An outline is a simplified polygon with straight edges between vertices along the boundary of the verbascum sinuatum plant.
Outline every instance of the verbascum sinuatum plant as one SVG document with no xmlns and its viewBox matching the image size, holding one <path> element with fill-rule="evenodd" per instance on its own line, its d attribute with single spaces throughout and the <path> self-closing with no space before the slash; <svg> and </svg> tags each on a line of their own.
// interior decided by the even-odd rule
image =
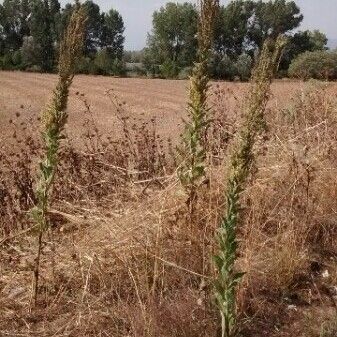
<svg viewBox="0 0 337 337">
<path fill-rule="evenodd" d="M 204 142 L 206 129 L 208 122 L 208 111 L 207 100 L 209 88 L 208 63 L 213 43 L 214 22 L 219 11 L 219 0 L 204 0 L 200 2 L 200 11 L 198 35 L 198 60 L 194 65 L 192 75 L 190 79 L 188 113 L 188 120 L 185 124 L 185 131 L 182 138 L 182 145 L 178 150 L 181 156 L 182 160 L 179 170 L 179 178 L 188 195 L 188 199 L 187 204 L 192 215 L 196 200 L 198 187 L 202 182 L 206 172 L 206 167 L 205 163 L 206 155 Z"/>
<path fill-rule="evenodd" d="M 254 154 L 253 149 L 258 135 L 262 133 L 266 126 L 264 115 L 270 94 L 271 83 L 279 64 L 280 57 L 287 41 L 285 37 L 279 36 L 276 40 L 270 39 L 266 40 L 263 47 L 258 61 L 254 69 L 252 74 L 250 91 L 247 99 L 245 120 L 239 135 L 238 144 L 233 154 L 230 167 L 230 174 L 227 186 L 227 208 L 219 229 L 217 234 L 217 238 L 219 245 L 219 252 L 214 258 L 215 264 L 217 271 L 217 277 L 215 283 L 215 298 L 221 315 L 222 323 L 221 327 L 222 337 L 235 337 L 238 331 L 236 297 L 236 289 L 245 273 L 236 271 L 235 264 L 237 258 L 238 248 L 238 244 L 237 231 L 240 219 L 241 208 L 240 201 L 241 193 L 244 191 L 247 179 L 249 176 L 254 159 Z"/>
<path fill-rule="evenodd" d="M 38 231 L 38 248 L 34 272 L 34 276 L 33 297 L 36 305 L 39 288 L 39 283 L 40 263 L 42 251 L 43 235 L 49 228 L 50 224 L 48 218 L 48 210 L 50 202 L 50 194 L 57 169 L 58 159 L 58 154 L 61 142 L 64 137 L 64 129 L 66 125 L 68 117 L 67 109 L 69 90 L 72 83 L 75 71 L 76 63 L 81 55 L 84 42 L 84 34 L 87 17 L 85 9 L 77 3 L 71 17 L 66 31 L 60 46 L 58 65 L 58 71 L 59 75 L 58 82 L 54 91 L 52 101 L 42 113 L 42 137 L 45 151 L 43 160 L 40 163 L 40 175 L 36 193 L 37 203 L 32 211 L 32 215 L 37 225 Z"/>
</svg>

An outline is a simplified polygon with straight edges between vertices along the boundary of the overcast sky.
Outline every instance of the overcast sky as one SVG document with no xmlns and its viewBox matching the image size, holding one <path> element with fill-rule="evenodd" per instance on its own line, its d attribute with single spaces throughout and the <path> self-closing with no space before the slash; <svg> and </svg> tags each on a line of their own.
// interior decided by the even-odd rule
<svg viewBox="0 0 337 337">
<path fill-rule="evenodd" d="M 136 50 L 141 49 L 145 46 L 147 34 L 151 29 L 152 14 L 154 10 L 158 9 L 168 1 L 164 0 L 93 0 L 100 6 L 103 11 L 113 8 L 117 9 L 122 15 L 124 19 L 126 28 L 125 37 L 126 35 L 126 43 L 125 48 L 128 50 Z M 337 39 L 337 0 L 294 0 L 299 5 L 304 16 L 304 20 L 300 29 L 319 29 L 325 33 L 330 39 Z M 221 0 L 224 5 L 230 0 Z M 184 3 L 187 0 L 180 0 L 176 2 Z M 62 0 L 63 4 L 70 1 Z"/>
</svg>

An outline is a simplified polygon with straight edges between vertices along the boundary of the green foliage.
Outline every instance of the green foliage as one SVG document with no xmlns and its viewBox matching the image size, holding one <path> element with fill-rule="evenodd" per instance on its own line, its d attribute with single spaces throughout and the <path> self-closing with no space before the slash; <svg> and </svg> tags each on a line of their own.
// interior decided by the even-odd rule
<svg viewBox="0 0 337 337">
<path fill-rule="evenodd" d="M 39 47 L 40 54 L 39 59 L 39 65 L 43 71 L 47 72 L 51 72 L 54 68 L 55 52 L 53 36 L 54 37 L 56 33 L 53 31 L 53 27 L 55 27 L 54 17 L 55 13 L 52 13 L 52 8 L 50 3 L 46 0 L 33 0 L 32 5 L 32 14 L 30 20 L 30 33 L 34 40 L 34 41 Z M 55 10 L 54 6 L 53 10 Z"/>
<path fill-rule="evenodd" d="M 245 48 L 244 44 L 247 38 L 250 27 L 250 20 L 253 15 L 254 9 L 254 3 L 251 1 L 237 0 L 239 1 L 232 1 L 225 7 L 221 7 L 220 14 L 218 17 L 215 27 L 215 46 L 214 44 L 215 53 L 221 58 L 226 55 L 232 59 L 243 53 Z"/>
<path fill-rule="evenodd" d="M 106 49 L 111 58 L 115 59 L 122 60 L 124 48 L 124 43 L 125 39 L 123 35 L 125 29 L 123 19 L 119 12 L 115 10 L 111 9 L 107 14 L 103 14 L 103 22 L 104 22 L 102 35 L 101 40 L 101 47 Z"/>
<path fill-rule="evenodd" d="M 4 0 L 2 6 L 0 6 L 0 30 L 2 37 L 2 48 L 1 48 L 3 52 L 12 52 L 20 48 L 23 40 L 23 37 L 29 33 L 29 29 L 27 19 L 30 13 L 29 8 L 29 4 L 27 0 Z"/>
<path fill-rule="evenodd" d="M 0 3 L 0 55 L 2 69 L 40 69 L 40 71 L 49 72 L 54 71 L 59 45 L 76 5 L 67 4 L 61 12 L 60 0 L 4 0 L 3 6 Z M 85 1 L 84 6 L 88 13 L 88 23 L 85 35 L 85 55 L 91 59 L 86 67 L 84 63 L 78 68 L 87 73 L 95 73 L 103 71 L 95 66 L 95 59 L 98 51 L 105 50 L 109 53 L 111 64 L 109 68 L 114 73 L 123 74 L 123 65 L 122 61 L 124 41 L 124 23 L 122 17 L 117 11 L 112 9 L 107 13 L 101 13 L 99 6 L 91 1 Z M 23 55 L 21 64 L 17 64 L 19 52 Z"/>
<path fill-rule="evenodd" d="M 287 71 L 289 67 L 291 62 L 299 55 L 307 51 L 312 51 L 327 50 L 326 45 L 328 40 L 324 34 L 317 30 L 313 31 L 305 30 L 307 31 L 300 31 L 294 34 L 290 39 L 289 43 L 286 48 L 283 55 L 280 66 L 280 69 Z"/>
<path fill-rule="evenodd" d="M 22 64 L 24 68 L 28 68 L 29 69 L 34 66 L 41 64 L 41 54 L 42 56 L 41 46 L 35 42 L 34 38 L 31 36 L 27 37 L 24 37 L 24 39 L 23 44 L 21 48 L 22 60 Z"/>
<path fill-rule="evenodd" d="M 160 75 L 164 78 L 169 79 L 173 79 L 177 77 L 180 72 L 180 69 L 176 62 L 171 60 L 165 60 L 163 64 L 159 67 L 160 71 Z"/>
<path fill-rule="evenodd" d="M 238 59 L 235 65 L 236 70 L 238 75 L 242 81 L 246 81 L 250 79 L 253 63 L 252 57 L 247 54 L 241 54 L 238 58 Z"/>
<path fill-rule="evenodd" d="M 213 78 L 218 79 L 222 79 L 233 80 L 236 75 L 235 63 L 234 62 L 228 55 L 214 54 L 210 57 L 209 68 L 210 76 Z"/>
<path fill-rule="evenodd" d="M 101 13 L 99 6 L 92 1 L 86 1 L 83 5 L 88 14 L 88 18 L 85 36 L 85 46 L 84 55 L 92 60 L 87 62 L 87 66 L 83 63 L 79 69 L 84 69 L 81 72 L 93 74 L 108 74 L 111 68 L 111 64 L 116 64 L 122 60 L 124 48 L 124 31 L 125 29 L 123 19 L 117 10 L 112 9 L 107 13 Z M 61 31 L 66 27 L 67 23 L 74 8 L 74 6 L 68 4 L 63 11 L 61 18 Z"/>
<path fill-rule="evenodd" d="M 241 211 L 240 196 L 244 190 L 247 179 L 249 175 L 254 158 L 253 149 L 257 136 L 265 127 L 264 113 L 269 96 L 271 82 L 277 68 L 282 49 L 284 48 L 285 42 L 284 37 L 279 37 L 276 42 L 271 39 L 265 41 L 259 60 L 253 72 L 251 89 L 247 104 L 245 122 L 240 132 L 238 145 L 233 155 L 231 163 L 231 170 L 227 190 L 227 208 L 218 231 L 217 238 L 219 245 L 219 252 L 214 258 L 215 266 L 218 272 L 218 276 L 215 282 L 215 294 L 216 300 L 222 319 L 222 337 L 232 337 L 236 335 L 238 329 L 237 324 L 236 293 L 236 288 L 244 274 L 235 270 L 235 264 L 238 249 L 237 228 L 239 224 Z"/>
<path fill-rule="evenodd" d="M 328 51 L 317 51 L 313 52 L 307 52 L 300 55 L 291 63 L 289 70 L 289 76 L 306 80 L 310 78 L 327 80 L 336 79 L 337 77 L 337 53 Z"/>
<path fill-rule="evenodd" d="M 93 62 L 96 70 L 95 73 L 95 74 L 106 75 L 110 73 L 111 71 L 112 65 L 112 61 L 114 61 L 110 58 L 109 54 L 106 49 L 105 49 L 96 53 L 96 55 Z"/>
<path fill-rule="evenodd" d="M 193 68 L 191 67 L 186 67 L 182 69 L 181 69 L 178 75 L 178 79 L 185 80 L 190 78 L 192 74 L 193 70 Z"/>
<path fill-rule="evenodd" d="M 271 0 L 267 2 L 260 0 L 254 4 L 254 13 L 248 35 L 250 40 L 259 47 L 262 47 L 263 42 L 267 37 L 276 38 L 279 34 L 283 34 L 291 31 L 298 27 L 303 20 L 303 16 L 300 12 L 299 8 L 294 1 L 280 0 Z"/>
<path fill-rule="evenodd" d="M 147 61 L 146 63 L 147 69 L 153 69 L 154 65 L 160 65 L 166 62 L 169 64 L 174 64 L 179 68 L 192 65 L 196 57 L 197 45 L 197 39 L 196 39 L 198 15 L 195 6 L 187 2 L 182 4 L 170 2 L 163 7 L 161 7 L 159 11 L 155 11 L 153 15 L 153 27 L 152 32 L 148 37 L 148 45 L 146 52 Z"/>
<path fill-rule="evenodd" d="M 124 51 L 123 58 L 124 62 L 131 63 L 143 63 L 144 61 L 144 50 L 139 50 L 141 51 Z"/>
<path fill-rule="evenodd" d="M 241 55 L 248 55 L 252 58 L 257 50 L 261 48 L 264 40 L 268 37 L 274 38 L 280 34 L 289 33 L 299 26 L 303 18 L 298 7 L 294 1 L 278 0 L 260 1 L 244 0 L 236 0 L 220 8 L 220 14 L 215 23 L 213 55 L 210 64 L 210 71 L 213 77 L 221 79 L 233 79 L 237 77 L 247 80 L 249 76 L 249 58 Z M 197 58 L 196 52 L 197 48 L 195 39 L 198 29 L 196 22 L 196 10 L 194 6 L 187 4 L 169 3 L 153 14 L 153 30 L 149 36 L 144 61 L 145 67 L 150 74 L 159 74 L 162 68 L 166 73 L 161 75 L 166 78 L 169 66 L 175 65 L 180 69 L 191 66 Z M 317 32 L 308 32 L 308 38 L 311 42 L 303 46 L 301 52 L 318 48 L 324 43 L 324 34 Z M 297 56 L 296 52 L 289 52 L 286 59 L 282 64 L 282 69 L 287 69 L 293 57 Z M 294 43 L 297 37 L 295 33 Z"/>
</svg>

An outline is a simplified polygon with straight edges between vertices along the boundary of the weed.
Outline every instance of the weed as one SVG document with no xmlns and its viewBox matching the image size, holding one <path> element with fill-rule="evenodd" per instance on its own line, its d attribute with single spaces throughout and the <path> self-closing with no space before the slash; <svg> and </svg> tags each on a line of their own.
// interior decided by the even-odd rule
<svg viewBox="0 0 337 337">
<path fill-rule="evenodd" d="M 248 100 L 247 112 L 245 122 L 240 134 L 239 145 L 233 156 L 231 166 L 231 174 L 229 178 L 227 190 L 227 207 L 226 214 L 222 220 L 221 226 L 218 233 L 219 249 L 220 253 L 214 257 L 218 274 L 218 278 L 215 284 L 215 293 L 217 302 L 222 318 L 222 337 L 230 337 L 235 335 L 237 331 L 236 314 L 236 295 L 235 291 L 237 286 L 244 274 L 240 272 L 235 272 L 235 262 L 237 258 L 237 250 L 238 246 L 237 235 L 237 228 L 239 223 L 240 209 L 240 195 L 244 190 L 245 184 L 250 172 L 254 157 L 253 148 L 257 136 L 265 127 L 264 112 L 268 100 L 270 89 L 270 84 L 276 70 L 281 53 L 285 44 L 284 38 L 280 37 L 277 41 L 267 40 L 264 45 L 258 62 L 253 74 L 251 91 Z"/>
<path fill-rule="evenodd" d="M 41 173 L 36 194 L 37 201 L 37 205 L 32 211 L 32 215 L 38 226 L 38 249 L 34 274 L 34 300 L 36 305 L 39 287 L 39 268 L 42 249 L 42 245 L 43 235 L 49 227 L 49 223 L 47 218 L 47 214 L 50 201 L 49 196 L 54 180 L 58 162 L 58 154 L 61 140 L 64 138 L 64 128 L 67 122 L 68 116 L 66 111 L 67 107 L 69 91 L 74 76 L 75 66 L 78 59 L 80 57 L 83 46 L 85 24 L 86 20 L 86 14 L 84 8 L 78 5 L 71 18 L 66 32 L 60 47 L 59 68 L 59 80 L 53 95 L 52 103 L 44 112 L 42 117 L 44 129 L 42 133 L 43 140 L 45 147 L 45 158 L 40 164 L 40 169 Z"/>
<path fill-rule="evenodd" d="M 179 151 L 183 159 L 179 172 L 179 176 L 182 183 L 188 194 L 188 199 L 187 203 L 189 208 L 190 214 L 193 214 L 197 196 L 198 185 L 201 184 L 206 172 L 205 162 L 206 156 L 205 143 L 204 145 L 206 131 L 208 123 L 208 109 L 207 100 L 209 87 L 208 64 L 211 49 L 213 42 L 213 28 L 215 20 L 219 10 L 219 0 L 203 0 L 201 3 L 201 10 L 199 23 L 198 40 L 198 62 L 195 63 L 190 81 L 189 98 L 189 121 L 186 123 L 185 132 L 182 139 L 183 146 Z"/>
</svg>

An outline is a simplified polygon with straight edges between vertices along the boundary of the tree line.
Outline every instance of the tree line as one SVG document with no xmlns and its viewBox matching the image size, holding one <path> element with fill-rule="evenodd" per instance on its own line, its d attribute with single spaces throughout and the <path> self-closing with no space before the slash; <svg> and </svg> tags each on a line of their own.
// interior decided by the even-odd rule
<svg viewBox="0 0 337 337">
<path fill-rule="evenodd" d="M 235 0 L 220 8 L 220 13 L 216 21 L 214 35 L 214 44 L 209 64 L 209 70 L 211 78 L 232 80 L 236 79 L 245 80 L 249 79 L 254 62 L 265 38 L 285 34 L 290 39 L 281 61 L 279 75 L 283 76 L 303 74 L 301 71 L 293 71 L 304 68 L 320 69 L 313 74 L 306 72 L 306 76 L 321 77 L 316 74 L 329 74 L 330 78 L 337 77 L 337 68 L 336 57 L 327 51 L 327 38 L 321 31 L 295 31 L 304 19 L 300 9 L 294 1 L 280 0 Z M 153 30 L 148 34 L 147 45 L 142 51 L 124 51 L 124 25 L 123 18 L 117 10 L 111 9 L 106 13 L 101 11 L 99 6 L 92 1 L 88 0 L 84 4 L 88 14 L 84 55 L 79 63 L 77 71 L 82 73 L 122 75 L 131 74 L 168 78 L 188 78 L 197 55 L 198 10 L 196 5 L 187 2 L 180 4 L 171 1 L 153 13 Z M 54 71 L 59 42 L 75 5 L 68 4 L 62 9 L 58 0 L 5 0 L 0 7 L 0 68 L 5 69 L 12 69 L 49 72 Z M 296 66 L 290 67 L 296 60 Z M 302 53 L 309 53 L 305 58 Z"/>
<path fill-rule="evenodd" d="M 250 76 L 251 69 L 257 52 L 261 49 L 263 41 L 268 37 L 274 38 L 280 34 L 284 34 L 289 37 L 289 42 L 281 61 L 280 70 L 282 75 L 286 75 L 291 62 L 299 55 L 305 52 L 325 51 L 328 40 L 326 36 L 318 30 L 312 31 L 303 31 L 293 32 L 303 22 L 303 16 L 295 2 L 283 0 L 263 1 L 237 0 L 231 2 L 226 6 L 222 6 L 215 27 L 214 47 L 209 67 L 211 76 L 220 79 L 233 79 L 237 77 L 246 81 Z M 153 14 L 153 28 L 148 37 L 148 43 L 143 55 L 143 60 L 146 70 L 154 75 L 172 78 L 180 76 L 184 77 L 190 70 L 196 57 L 197 47 L 198 12 L 196 6 L 190 3 L 179 4 L 171 2 Z"/>
<path fill-rule="evenodd" d="M 3 5 L 0 5 L 0 66 L 4 69 L 12 69 L 51 72 L 55 70 L 59 45 L 76 4 L 68 4 L 62 9 L 59 0 L 4 0 Z M 101 12 L 100 7 L 92 1 L 88 0 L 84 4 L 88 19 L 86 23 L 84 54 L 78 67 L 78 72 L 89 73 L 103 73 L 120 71 L 124 48 L 124 24 L 122 16 L 114 8 L 107 12 Z"/>
</svg>

